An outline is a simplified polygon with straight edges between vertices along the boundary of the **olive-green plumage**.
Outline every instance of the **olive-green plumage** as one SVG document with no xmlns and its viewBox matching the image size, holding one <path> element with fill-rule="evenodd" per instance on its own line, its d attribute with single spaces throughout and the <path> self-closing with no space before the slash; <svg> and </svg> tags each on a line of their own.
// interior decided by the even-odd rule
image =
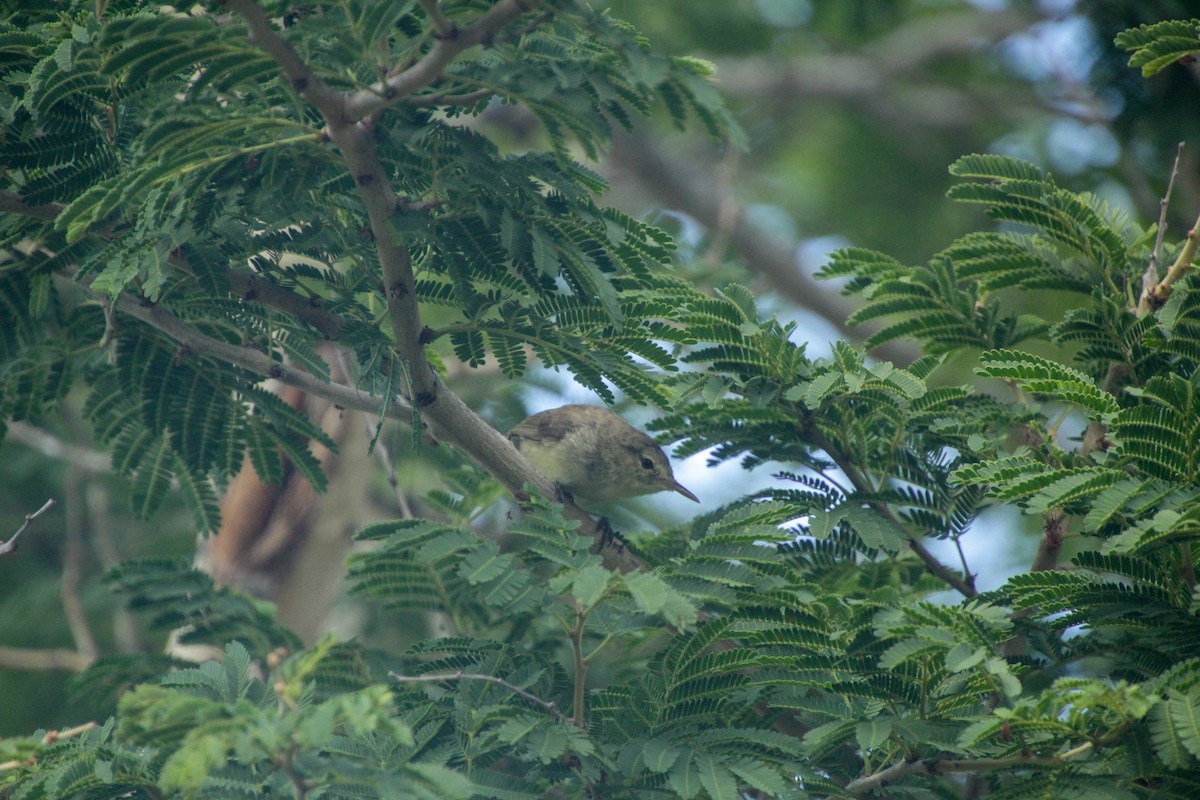
<svg viewBox="0 0 1200 800">
<path fill-rule="evenodd" d="M 538 471 L 561 486 L 577 501 L 586 504 L 603 503 L 661 491 L 674 491 L 699 503 L 695 495 L 676 481 L 667 456 L 651 438 L 612 412 L 597 406 L 573 404 L 531 415 L 513 428 L 507 436 Z"/>
</svg>

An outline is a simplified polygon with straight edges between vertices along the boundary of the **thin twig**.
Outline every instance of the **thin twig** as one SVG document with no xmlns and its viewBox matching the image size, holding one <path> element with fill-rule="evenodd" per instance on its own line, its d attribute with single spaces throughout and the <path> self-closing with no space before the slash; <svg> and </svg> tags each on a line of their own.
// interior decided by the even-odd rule
<svg viewBox="0 0 1200 800">
<path fill-rule="evenodd" d="M 389 676 L 396 681 L 404 683 L 432 683 L 461 680 L 470 680 L 493 683 L 503 687 L 531 703 L 544 709 L 559 721 L 570 721 L 559 710 L 555 702 L 545 700 L 509 682 L 495 676 L 475 673 L 468 673 L 461 670 L 455 673 L 414 676 L 408 676 L 393 672 L 389 672 Z"/>
<path fill-rule="evenodd" d="M 1160 208 L 1155 241 L 1147 268 L 1142 279 L 1142 291 L 1138 305 L 1138 316 L 1142 316 L 1149 311 L 1154 287 L 1158 280 L 1158 267 L 1161 257 L 1161 251 L 1167 224 L 1166 219 L 1170 199 L 1178 173 L 1178 169 L 1182 154 L 1184 143 L 1179 142 L 1165 194 L 1160 200 Z"/>
<path fill-rule="evenodd" d="M 1143 279 L 1143 292 L 1138 304 L 1137 313 L 1139 317 L 1144 316 L 1151 311 L 1162 306 L 1170 296 L 1173 284 L 1183 277 L 1195 259 L 1200 241 L 1200 216 L 1187 233 L 1186 241 L 1178 256 L 1161 281 L 1148 287 L 1145 286 L 1147 279 Z M 1153 257 L 1157 259 L 1159 243 L 1166 223 L 1161 221 Z M 1168 196 L 1175 177 L 1179 158 L 1178 154 L 1168 189 Z M 1157 270 L 1155 266 L 1155 277 L 1157 277 Z"/>
<path fill-rule="evenodd" d="M 419 59 L 409 67 L 368 88 L 346 96 L 344 103 L 345 120 L 353 122 L 364 119 L 373 113 L 406 97 L 431 84 L 440 77 L 444 68 L 463 51 L 473 46 L 493 42 L 503 29 L 538 4 L 535 0 L 500 0 L 486 12 L 464 27 L 453 28 L 453 36 L 436 39 L 433 46 Z"/>
<path fill-rule="evenodd" d="M 473 92 L 456 94 L 450 93 L 444 93 L 428 95 L 418 95 L 407 98 L 405 104 L 412 106 L 471 106 L 483 100 L 498 94 L 497 89 L 485 88 Z"/>
<path fill-rule="evenodd" d="M 962 576 L 938 560 L 915 535 L 906 529 L 895 516 L 886 504 L 876 501 L 867 501 L 870 506 L 905 533 L 909 547 L 925 565 L 927 570 L 967 597 L 975 597 L 978 593 L 974 583 L 974 576 L 968 571 Z M 813 445 L 824 451 L 845 474 L 857 491 L 870 495 L 875 491 L 862 474 L 840 454 L 834 446 L 819 431 L 812 429 L 807 434 Z"/>
<path fill-rule="evenodd" d="M 31 514 L 26 514 L 23 523 L 10 539 L 0 545 L 0 556 L 6 555 L 16 551 L 18 547 L 20 537 L 30 525 L 35 520 L 43 514 L 50 510 L 57 502 L 55 499 L 51 498 L 39 509 Z"/>
<path fill-rule="evenodd" d="M 963 568 L 963 573 L 967 575 L 971 575 L 970 569 L 961 542 L 961 536 L 959 535 L 952 538 L 959 556 L 960 562 Z"/>
<path fill-rule="evenodd" d="M 61 730 L 50 730 L 42 738 L 42 745 L 49 745 L 60 740 L 77 736 L 99 727 L 98 723 L 93 721 Z M 32 766 L 35 762 L 35 756 L 25 759 L 17 759 L 0 763 L 0 772 L 27 766 Z"/>
<path fill-rule="evenodd" d="M 1170 296 L 1173 284 L 1183 277 L 1192 264 L 1200 247 L 1200 216 L 1187 233 L 1186 241 L 1178 256 L 1162 280 L 1153 288 L 1151 302 L 1156 307 L 1161 306 Z"/>
</svg>

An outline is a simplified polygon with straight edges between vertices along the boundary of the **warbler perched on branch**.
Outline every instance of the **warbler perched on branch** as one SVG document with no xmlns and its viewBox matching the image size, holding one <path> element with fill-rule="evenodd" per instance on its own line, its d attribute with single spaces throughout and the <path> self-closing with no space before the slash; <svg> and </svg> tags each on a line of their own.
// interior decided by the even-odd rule
<svg viewBox="0 0 1200 800">
<path fill-rule="evenodd" d="M 696 502 L 698 498 L 676 480 L 667 456 L 654 440 L 605 408 L 581 404 L 571 404 L 531 415 L 514 427 L 507 436 L 537 470 L 557 484 L 577 502 L 588 506 L 663 491 L 674 491 Z"/>
</svg>

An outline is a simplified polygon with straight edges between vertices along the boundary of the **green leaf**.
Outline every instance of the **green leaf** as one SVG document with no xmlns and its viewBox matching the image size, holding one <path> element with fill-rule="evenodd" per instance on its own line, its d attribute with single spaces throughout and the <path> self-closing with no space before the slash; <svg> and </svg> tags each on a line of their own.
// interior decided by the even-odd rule
<svg viewBox="0 0 1200 800">
<path fill-rule="evenodd" d="M 581 606 L 585 608 L 590 608 L 598 602 L 608 588 L 613 577 L 613 573 L 599 564 L 593 564 L 580 569 L 575 575 L 572 587 L 572 593 L 578 600 Z"/>
<path fill-rule="evenodd" d="M 642 749 L 642 757 L 648 769 L 656 773 L 664 773 L 671 769 L 682 752 L 680 748 L 661 738 L 654 738 L 646 741 Z"/>
<path fill-rule="evenodd" d="M 659 614 L 671 624 L 677 627 L 682 627 L 695 621 L 698 613 L 696 607 L 688 599 L 671 587 L 658 575 L 650 572 L 636 573 L 631 572 L 622 576 L 622 581 L 640 611 L 651 614 Z"/>
<path fill-rule="evenodd" d="M 974 667 L 983 662 L 987 656 L 985 649 L 980 647 L 975 647 L 968 643 L 960 642 L 947 651 L 945 658 L 945 668 L 951 672 L 961 672 Z"/>
<path fill-rule="evenodd" d="M 1172 690 L 1168 693 L 1166 705 L 1173 724 L 1173 729 L 1183 746 L 1194 758 L 1200 758 L 1200 688 L 1193 688 L 1186 693 Z"/>
<path fill-rule="evenodd" d="M 883 745 L 892 734 L 892 721 L 887 718 L 877 718 L 856 723 L 855 734 L 859 747 L 865 750 L 875 749 Z"/>
<path fill-rule="evenodd" d="M 687 748 L 675 762 L 669 773 L 669 784 L 676 795 L 687 800 L 697 795 L 704 788 L 701 781 L 700 768 L 697 762 L 697 755 L 695 751 Z"/>
<path fill-rule="evenodd" d="M 732 772 L 710 754 L 702 751 L 696 754 L 696 765 L 700 782 L 711 798 L 733 798 L 737 796 L 737 781 Z"/>
</svg>

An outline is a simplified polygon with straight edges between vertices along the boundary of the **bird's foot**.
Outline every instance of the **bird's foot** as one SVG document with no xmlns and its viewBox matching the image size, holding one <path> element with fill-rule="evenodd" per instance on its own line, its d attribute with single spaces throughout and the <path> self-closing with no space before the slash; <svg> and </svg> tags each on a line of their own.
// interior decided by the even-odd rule
<svg viewBox="0 0 1200 800">
<path fill-rule="evenodd" d="M 612 527 L 607 517 L 601 517 L 597 522 L 597 532 L 598 540 L 597 553 L 605 549 L 610 547 L 614 549 L 618 552 L 624 552 L 627 542 L 621 533 Z"/>
</svg>

